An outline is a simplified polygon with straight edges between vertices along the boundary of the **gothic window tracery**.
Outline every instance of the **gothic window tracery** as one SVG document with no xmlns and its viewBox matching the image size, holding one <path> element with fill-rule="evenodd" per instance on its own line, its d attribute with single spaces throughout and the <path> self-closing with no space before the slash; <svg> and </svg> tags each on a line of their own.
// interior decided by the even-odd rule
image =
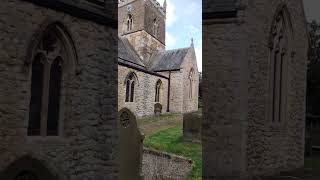
<svg viewBox="0 0 320 180">
<path fill-rule="evenodd" d="M 156 38 L 158 35 L 158 31 L 159 27 L 156 17 L 153 21 L 153 33 Z"/>
<path fill-rule="evenodd" d="M 127 25 L 127 31 L 131 31 L 133 26 L 133 18 L 131 14 L 128 14 Z"/>
<path fill-rule="evenodd" d="M 194 83 L 194 71 L 195 70 L 191 69 L 188 76 L 189 84 L 189 98 L 192 99 L 193 97 L 193 95 L 194 91 L 193 93 Z"/>
<path fill-rule="evenodd" d="M 28 136 L 59 136 L 60 114 L 60 105 L 63 79 L 67 63 L 65 62 L 69 60 L 70 54 L 65 41 L 64 42 L 63 37 L 67 37 L 61 33 L 64 31 L 57 25 L 50 25 L 44 32 L 34 50 L 34 59 L 32 60 L 31 81 L 31 95 L 29 109 Z"/>
<path fill-rule="evenodd" d="M 121 125 L 125 128 L 129 127 L 130 123 L 130 116 L 128 112 L 126 111 L 124 111 L 120 116 L 120 121 Z"/>
<path fill-rule="evenodd" d="M 160 93 L 161 89 L 161 84 L 162 84 L 161 80 L 158 80 L 156 84 L 155 91 L 155 102 L 160 102 L 160 97 L 161 91 Z"/>
<path fill-rule="evenodd" d="M 287 56 L 289 36 L 288 21 L 286 18 L 284 10 L 281 10 L 277 15 L 274 20 L 272 27 L 270 42 L 270 57 L 271 71 L 270 84 L 271 88 L 270 97 L 271 101 L 270 106 L 271 106 L 270 111 L 271 118 L 273 122 L 281 122 L 283 118 L 285 113 L 284 108 L 285 108 L 286 94 L 286 84 L 287 78 L 286 80 L 287 62 L 288 56 Z"/>
<path fill-rule="evenodd" d="M 134 102 L 135 90 L 136 82 L 136 80 L 137 82 L 136 77 L 134 73 L 131 73 L 127 76 L 126 81 L 126 95 L 125 102 Z"/>
</svg>

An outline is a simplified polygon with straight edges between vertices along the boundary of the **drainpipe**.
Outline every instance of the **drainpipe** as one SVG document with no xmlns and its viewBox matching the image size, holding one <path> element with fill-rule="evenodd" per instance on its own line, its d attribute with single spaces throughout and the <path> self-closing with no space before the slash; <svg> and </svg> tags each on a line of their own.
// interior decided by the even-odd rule
<svg viewBox="0 0 320 180">
<path fill-rule="evenodd" d="M 171 76 L 171 71 L 169 71 L 169 75 L 168 86 L 168 90 L 167 105 L 167 112 L 170 112 L 170 90 Z"/>
</svg>

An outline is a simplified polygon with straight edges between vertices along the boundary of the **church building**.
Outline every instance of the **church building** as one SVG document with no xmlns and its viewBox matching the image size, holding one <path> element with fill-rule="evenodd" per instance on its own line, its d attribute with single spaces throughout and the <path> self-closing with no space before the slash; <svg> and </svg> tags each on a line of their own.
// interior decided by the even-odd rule
<svg viewBox="0 0 320 180">
<path fill-rule="evenodd" d="M 166 50 L 165 37 L 166 32 L 165 28 L 167 3 L 166 0 L 162 6 L 155 0 L 119 0 L 118 5 L 118 96 L 118 109 L 127 108 L 140 117 L 153 115 L 156 113 L 184 113 L 198 111 L 198 97 L 199 77 L 195 52 L 192 39 L 189 47 L 171 50 Z"/>
</svg>

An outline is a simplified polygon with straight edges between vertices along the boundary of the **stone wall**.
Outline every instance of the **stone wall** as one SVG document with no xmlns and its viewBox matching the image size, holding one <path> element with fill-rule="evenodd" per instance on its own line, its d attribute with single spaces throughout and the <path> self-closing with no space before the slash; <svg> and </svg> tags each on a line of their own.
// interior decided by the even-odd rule
<svg viewBox="0 0 320 180">
<path fill-rule="evenodd" d="M 166 113 L 167 109 L 168 85 L 168 81 L 166 78 L 160 77 L 140 71 L 119 65 L 118 72 L 118 108 L 121 109 L 125 107 L 129 109 L 137 115 L 137 117 L 154 115 L 154 105 L 156 104 L 155 99 L 155 87 L 158 80 L 161 79 L 162 85 L 160 92 L 160 104 L 162 104 L 162 113 Z M 137 76 L 138 80 L 138 84 L 135 88 L 134 102 L 125 102 L 126 88 L 125 83 L 125 79 L 130 72 L 134 72 Z"/>
<path fill-rule="evenodd" d="M 115 45 L 117 41 L 117 30 L 96 23 L 74 17 L 64 13 L 37 6 L 25 1 L 17 0 L 3 0 L 0 7 L 0 44 L 1 48 L 0 53 L 0 172 L 19 158 L 26 156 L 39 160 L 54 174 L 58 176 L 60 180 L 68 179 L 72 180 L 79 179 L 117 179 L 117 169 L 115 155 L 117 151 L 117 128 L 116 123 L 117 89 L 117 49 Z M 73 39 L 77 55 L 77 60 L 75 76 L 67 83 L 68 94 L 66 103 L 63 109 L 64 117 L 61 121 L 63 128 L 63 134 L 57 137 L 27 137 L 27 131 L 29 112 L 31 76 L 31 65 L 27 55 L 30 47 L 39 34 L 50 22 L 58 22 L 66 28 Z"/>
<path fill-rule="evenodd" d="M 165 44 L 166 22 L 166 16 L 162 9 L 158 6 L 155 6 L 155 2 L 158 0 L 148 0 L 146 1 L 145 16 L 145 31 L 152 35 L 157 39 L 163 44 Z M 153 33 L 153 27 L 154 19 L 158 20 L 157 21 L 158 27 L 158 33 L 156 34 Z"/>
<path fill-rule="evenodd" d="M 139 31 L 144 29 L 145 10 L 144 1 L 138 0 L 133 0 L 131 1 L 126 2 L 128 3 L 121 4 L 119 5 L 118 10 L 118 29 L 119 35 L 123 35 L 132 32 Z M 134 10 L 130 12 L 133 18 L 133 23 L 132 30 L 128 32 L 127 29 L 127 24 L 128 14 L 127 5 L 130 3 Z"/>
<path fill-rule="evenodd" d="M 221 19 L 207 19 L 204 23 L 204 59 L 203 63 L 204 74 L 203 78 L 204 108 L 204 118 L 202 134 L 204 164 L 204 179 L 220 178 L 237 179 L 250 176 L 271 175 L 281 171 L 292 170 L 303 166 L 304 160 L 304 137 L 305 93 L 307 50 L 307 43 L 306 22 L 301 0 L 267 1 L 243 1 L 239 3 L 240 7 L 238 10 L 237 17 Z M 291 20 L 294 37 L 288 49 L 288 60 L 285 72 L 287 79 L 284 84 L 286 90 L 282 97 L 286 97 L 285 111 L 281 114 L 283 118 L 281 123 L 274 123 L 269 115 L 270 101 L 270 55 L 269 40 L 273 21 L 277 10 L 286 6 L 287 8 Z M 280 7 L 280 3 L 286 5 Z"/>
<path fill-rule="evenodd" d="M 145 31 L 143 30 L 141 31 L 139 31 L 132 33 L 124 35 L 122 36 L 127 38 L 138 54 L 139 56 L 143 61 L 146 66 L 150 65 L 150 58 L 152 54 L 165 49 L 165 45 L 163 44 Z"/>
<path fill-rule="evenodd" d="M 143 173 L 145 180 L 165 179 L 168 180 L 183 180 L 187 179 L 188 176 L 192 169 L 192 160 L 184 157 L 171 154 L 164 152 L 153 150 L 145 148 L 144 150 L 143 157 Z"/>
<path fill-rule="evenodd" d="M 149 63 L 149 59 L 153 53 L 165 49 L 165 16 L 161 9 L 155 6 L 154 0 L 149 0 L 145 1 L 141 0 L 136 0 L 134 1 L 130 1 L 120 4 L 118 10 L 119 12 L 118 17 L 119 35 L 127 38 L 137 52 L 140 57 L 145 63 L 147 66 Z M 132 30 L 128 31 L 127 28 L 127 24 L 128 14 L 131 14 L 133 18 L 133 25 Z M 153 25 L 154 19 L 157 19 L 158 29 L 158 33 L 156 34 L 153 33 Z M 130 6 L 132 7 L 132 11 L 128 12 L 127 8 Z"/>
<path fill-rule="evenodd" d="M 183 89 L 184 89 L 183 94 L 183 113 L 192 112 L 197 111 L 198 109 L 199 88 L 199 75 L 198 71 L 196 58 L 193 46 L 192 48 L 190 48 L 187 54 L 184 59 L 184 63 L 182 64 L 183 82 L 184 82 Z M 189 96 L 190 90 L 189 75 L 192 68 L 194 73 L 193 72 L 192 93 L 192 98 Z"/>
<path fill-rule="evenodd" d="M 249 4 L 246 13 L 248 14 L 247 27 L 251 36 L 248 51 L 250 56 L 249 63 L 249 74 L 250 78 L 248 86 L 249 90 L 248 133 L 247 161 L 248 171 L 252 174 L 268 173 L 272 174 L 280 171 L 293 169 L 303 167 L 304 161 L 304 139 L 305 117 L 306 72 L 307 58 L 307 49 L 308 45 L 306 28 L 306 21 L 302 1 L 300 0 L 293 0 L 280 2 L 276 0 L 271 1 L 265 1 L 258 3 L 256 2 Z M 270 78 L 269 73 L 269 56 L 268 39 L 270 35 L 271 25 L 276 13 L 284 4 L 287 9 L 292 24 L 293 38 L 287 49 L 287 68 L 286 73 L 287 77 L 286 88 L 286 93 L 282 95 L 286 98 L 285 112 L 284 116 L 278 124 L 272 121 L 268 114 L 268 108 L 270 105 L 268 101 L 270 84 L 268 83 Z M 288 27 L 289 32 L 292 27 Z"/>
<path fill-rule="evenodd" d="M 203 64 L 203 109 L 202 138 L 203 155 L 204 159 L 203 164 L 203 179 L 208 180 L 225 177 L 231 179 L 234 177 L 239 177 L 245 169 L 245 155 L 246 147 L 245 147 L 247 111 L 247 90 L 246 86 L 248 77 L 246 72 L 247 66 L 243 52 L 246 52 L 241 45 L 246 41 L 242 32 L 241 26 L 234 24 L 220 24 L 212 22 L 205 22 L 203 30 L 204 35 L 203 42 L 203 51 L 204 55 Z"/>
<path fill-rule="evenodd" d="M 165 15 L 160 7 L 156 7 L 154 1 L 157 1 L 155 0 L 126 0 L 126 2 L 122 2 L 119 4 L 118 13 L 118 18 L 119 34 L 122 35 L 134 32 L 143 30 L 148 33 L 152 35 L 153 35 L 153 22 L 155 18 L 158 20 L 158 35 L 155 37 L 162 43 L 160 44 L 165 44 L 165 19 L 166 19 Z M 133 25 L 132 30 L 128 32 L 127 29 L 127 24 L 126 26 L 128 14 L 129 13 L 132 15 L 133 19 Z M 128 12 L 128 11 L 127 7 L 130 5 L 132 7 L 132 11 Z"/>
<path fill-rule="evenodd" d="M 183 111 L 183 90 L 184 92 L 183 85 L 183 75 L 181 71 L 173 71 L 169 72 L 162 72 L 160 73 L 168 77 L 170 72 L 170 104 L 169 106 L 170 112 L 177 113 L 182 113 Z"/>
</svg>

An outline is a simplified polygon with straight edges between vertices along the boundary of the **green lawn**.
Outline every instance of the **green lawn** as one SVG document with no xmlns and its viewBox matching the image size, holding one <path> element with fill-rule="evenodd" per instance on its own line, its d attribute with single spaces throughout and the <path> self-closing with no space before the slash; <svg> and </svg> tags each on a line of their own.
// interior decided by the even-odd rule
<svg viewBox="0 0 320 180">
<path fill-rule="evenodd" d="M 178 125 L 178 126 L 162 131 L 156 133 L 146 137 L 144 141 L 144 145 L 149 148 L 152 148 L 158 150 L 176 154 L 186 157 L 191 158 L 193 161 L 193 169 L 190 176 L 190 179 L 195 180 L 200 180 L 202 175 L 202 151 L 201 144 L 183 142 L 182 131 L 182 125 Z"/>
<path fill-rule="evenodd" d="M 160 121 L 172 121 L 177 119 L 181 119 L 182 114 L 171 113 L 173 114 L 162 114 L 158 116 L 151 116 L 143 117 L 139 119 L 138 118 L 138 123 L 142 125 L 150 124 Z"/>
<path fill-rule="evenodd" d="M 314 158 L 306 158 L 305 161 L 305 166 L 306 168 L 310 168 L 320 170 L 320 158 L 318 157 Z"/>
<path fill-rule="evenodd" d="M 183 123 L 182 120 L 182 115 L 180 114 L 164 114 L 164 115 L 148 117 L 144 117 L 137 120 L 139 128 L 146 136 L 151 135 L 164 130 L 174 127 Z"/>
</svg>

